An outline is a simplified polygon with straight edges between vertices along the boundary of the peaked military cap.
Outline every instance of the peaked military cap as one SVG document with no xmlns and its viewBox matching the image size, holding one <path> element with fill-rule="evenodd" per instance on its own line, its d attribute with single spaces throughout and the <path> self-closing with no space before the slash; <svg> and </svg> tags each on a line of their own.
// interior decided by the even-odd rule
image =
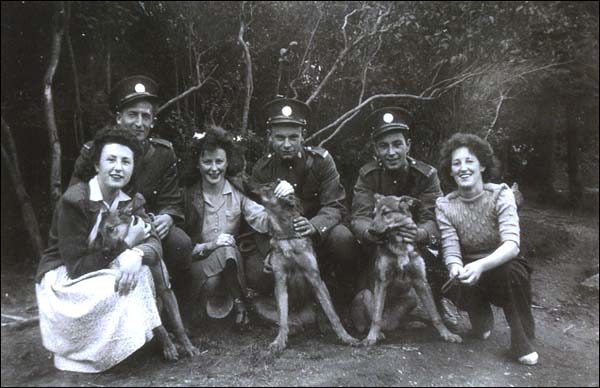
<svg viewBox="0 0 600 388">
<path fill-rule="evenodd" d="M 411 113 L 405 109 L 400 107 L 385 107 L 372 112 L 365 121 L 366 130 L 371 131 L 371 137 L 374 139 L 391 132 L 398 131 L 402 132 L 406 134 L 410 131 Z"/>
<path fill-rule="evenodd" d="M 117 83 L 112 90 L 110 99 L 111 107 L 115 112 L 130 103 L 139 100 L 148 100 L 153 103 L 158 101 L 158 84 L 149 77 L 139 75 L 137 76 L 131 76 L 124 79 Z"/>
<path fill-rule="evenodd" d="M 286 123 L 297 124 L 306 127 L 308 119 L 310 115 L 310 108 L 303 102 L 298 100 L 280 97 L 273 100 L 264 105 L 263 111 L 267 126 L 268 127 L 274 124 Z"/>
</svg>

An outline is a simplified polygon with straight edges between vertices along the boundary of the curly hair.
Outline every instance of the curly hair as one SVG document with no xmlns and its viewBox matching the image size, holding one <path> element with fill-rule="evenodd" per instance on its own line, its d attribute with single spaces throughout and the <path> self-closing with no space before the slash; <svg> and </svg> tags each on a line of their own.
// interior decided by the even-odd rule
<svg viewBox="0 0 600 388">
<path fill-rule="evenodd" d="M 138 139 L 131 131 L 123 129 L 119 126 L 115 124 L 111 124 L 104 127 L 95 134 L 93 141 L 93 159 L 94 165 L 98 164 L 103 149 L 106 144 L 119 144 L 128 147 L 133 152 L 134 158 L 134 169 L 128 187 L 135 181 L 139 164 L 140 163 L 136 163 L 142 155 L 142 147 Z M 95 176 L 95 169 L 91 175 L 91 176 Z"/>
<path fill-rule="evenodd" d="M 452 154 L 457 148 L 465 147 L 473 154 L 477 157 L 481 167 L 485 167 L 485 171 L 482 172 L 482 179 L 486 182 L 497 176 L 498 168 L 498 162 L 490 143 L 476 135 L 465 133 L 456 133 L 447 140 L 443 145 L 441 149 L 440 164 L 440 176 L 446 185 L 453 185 L 454 181 L 451 175 Z"/>
<path fill-rule="evenodd" d="M 112 144 L 110 143 L 119 144 L 127 147 L 134 153 L 134 161 L 138 159 L 142 154 L 142 148 L 140 143 L 136 136 L 130 131 L 122 128 L 114 123 L 106 126 L 96 133 L 93 140 L 94 156 L 94 162 L 98 164 L 103 149 L 106 144 Z"/>
<path fill-rule="evenodd" d="M 198 161 L 203 152 L 208 151 L 213 151 L 217 149 L 224 149 L 227 158 L 228 164 L 226 175 L 231 176 L 238 174 L 240 171 L 240 164 L 237 159 L 243 158 L 243 154 L 238 148 L 234 142 L 232 137 L 226 130 L 219 126 L 213 125 L 208 125 L 203 133 L 194 135 L 198 136 L 192 139 L 191 147 L 188 151 L 186 172 L 183 181 L 186 186 L 192 185 L 200 179 L 200 175 L 197 168 Z"/>
</svg>

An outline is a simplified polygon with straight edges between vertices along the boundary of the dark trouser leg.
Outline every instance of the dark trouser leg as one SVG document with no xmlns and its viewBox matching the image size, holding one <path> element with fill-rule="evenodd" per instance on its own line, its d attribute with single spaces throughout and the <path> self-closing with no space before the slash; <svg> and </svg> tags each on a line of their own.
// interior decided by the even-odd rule
<svg viewBox="0 0 600 388">
<path fill-rule="evenodd" d="M 330 230 L 321 243 L 316 246 L 316 249 L 319 266 L 324 280 L 329 280 L 326 272 L 333 269 L 337 275 L 337 285 L 343 295 L 348 294 L 349 299 L 354 296 L 356 288 L 357 278 L 360 271 L 358 267 L 361 260 L 361 250 L 358 243 L 349 229 L 342 224 L 338 224 Z"/>
<path fill-rule="evenodd" d="M 494 272 L 495 287 L 490 289 L 491 302 L 502 307 L 511 331 L 511 349 L 518 358 L 534 351 L 529 341 L 535 338 L 535 326 L 531 309 L 531 296 L 530 269 L 527 264 L 523 259 L 517 258 L 489 272 Z"/>
<path fill-rule="evenodd" d="M 521 356 L 534 352 L 530 342 L 534 337 L 535 326 L 531 310 L 531 296 L 530 273 L 529 268 L 524 260 L 517 258 L 483 274 L 476 286 L 472 287 L 461 286 L 460 305 L 464 307 L 474 319 L 473 325 L 475 330 L 485 330 L 486 316 L 490 316 L 489 303 L 502 307 L 511 332 L 511 349 L 516 356 Z"/>
<path fill-rule="evenodd" d="M 228 290 L 234 299 L 241 300 L 244 298 L 244 294 L 238 278 L 238 270 L 236 262 L 233 260 L 227 260 L 225 268 L 223 271 L 223 278 Z"/>
<path fill-rule="evenodd" d="M 433 299 L 443 321 L 450 330 L 455 331 L 459 328 L 458 315 L 452 305 L 448 300 L 444 300 L 444 296 L 441 291 L 443 284 L 449 279 L 447 270 L 440 252 L 437 256 L 425 247 L 420 247 L 420 251 L 425 262 L 426 266 L 426 272 L 427 280 L 431 288 Z"/>
<path fill-rule="evenodd" d="M 191 260 L 192 244 L 190 238 L 183 230 L 174 225 L 162 241 L 163 251 L 163 259 L 172 278 L 172 288 L 178 300 L 185 320 L 187 319 L 190 306 L 192 305 L 192 283 L 191 268 L 192 258 Z"/>
</svg>

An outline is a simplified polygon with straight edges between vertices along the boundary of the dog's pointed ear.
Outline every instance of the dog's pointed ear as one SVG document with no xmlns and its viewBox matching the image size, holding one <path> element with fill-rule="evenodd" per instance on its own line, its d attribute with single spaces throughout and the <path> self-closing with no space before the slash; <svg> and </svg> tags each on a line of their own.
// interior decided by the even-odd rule
<svg viewBox="0 0 600 388">
<path fill-rule="evenodd" d="M 134 212 L 134 199 L 127 204 L 127 205 L 122 208 L 118 210 L 118 214 L 121 215 L 132 215 Z"/>
<path fill-rule="evenodd" d="M 385 199 L 385 196 L 378 193 L 375 193 L 374 195 L 375 203 L 379 203 L 384 197 Z"/>
</svg>

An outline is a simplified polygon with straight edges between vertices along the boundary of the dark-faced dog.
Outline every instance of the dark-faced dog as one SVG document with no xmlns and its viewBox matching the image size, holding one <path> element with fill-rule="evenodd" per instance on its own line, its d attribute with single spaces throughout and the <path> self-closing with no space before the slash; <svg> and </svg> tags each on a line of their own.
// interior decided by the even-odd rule
<svg viewBox="0 0 600 388">
<path fill-rule="evenodd" d="M 186 333 L 183 325 L 176 297 L 170 287 L 169 279 L 167 269 L 162 259 L 160 259 L 156 262 L 149 265 L 152 275 L 157 295 L 168 318 L 175 332 L 176 336 L 183 346 L 186 354 L 192 356 L 199 354 L 198 349 L 193 346 Z M 116 211 L 103 213 L 99 226 L 97 235 L 90 244 L 97 248 L 110 250 L 115 247 L 119 240 L 122 240 L 127 234 L 134 212 L 133 201 L 125 207 Z M 163 355 L 167 360 L 174 361 L 178 359 L 179 355 L 176 348 L 163 325 L 157 328 L 155 332 L 163 348 Z"/>
<path fill-rule="evenodd" d="M 381 330 L 388 285 L 397 279 L 415 290 L 436 329 L 444 340 L 451 342 L 462 342 L 461 337 L 450 332 L 443 323 L 434 303 L 431 290 L 426 278 L 425 265 L 424 260 L 412 244 L 404 241 L 397 231 L 389 227 L 406 217 L 412 217 L 411 208 L 419 204 L 418 200 L 407 196 L 398 197 L 375 194 L 376 203 L 375 210 L 375 215 L 369 232 L 380 239 L 377 245 L 374 272 L 374 284 L 372 298 L 372 318 L 370 330 L 367 336 L 363 341 L 363 345 L 370 346 L 375 344 L 382 337 Z M 415 305 L 413 301 L 403 304 L 399 302 L 399 314 L 391 314 L 392 319 L 399 319 L 399 315 L 405 313 Z M 409 288 L 404 287 L 404 294 L 408 295 Z"/>
<path fill-rule="evenodd" d="M 277 301 L 279 317 L 279 331 L 275 340 L 269 345 L 270 349 L 277 352 L 283 350 L 286 346 L 289 332 L 288 321 L 288 290 L 293 294 L 311 289 L 321 305 L 335 332 L 339 338 L 346 345 L 357 345 L 359 341 L 349 335 L 342 325 L 338 316 L 334 309 L 329 292 L 320 275 L 315 253 L 310 238 L 300 236 L 293 231 L 293 220 L 300 215 L 297 200 L 293 194 L 278 199 L 273 193 L 276 183 L 266 185 L 261 186 L 255 190 L 260 196 L 269 216 L 269 229 L 271 237 L 271 264 L 275 282 L 275 296 Z"/>
</svg>

